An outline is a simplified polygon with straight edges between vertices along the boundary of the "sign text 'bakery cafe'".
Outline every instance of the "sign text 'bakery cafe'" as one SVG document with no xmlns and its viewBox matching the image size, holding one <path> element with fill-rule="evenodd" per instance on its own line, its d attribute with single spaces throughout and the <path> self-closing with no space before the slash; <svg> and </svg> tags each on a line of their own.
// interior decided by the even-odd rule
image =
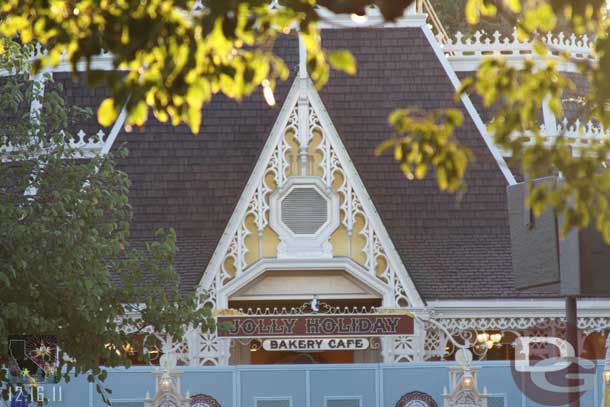
<svg viewBox="0 0 610 407">
<path fill-rule="evenodd" d="M 413 334 L 414 327 L 413 316 L 406 314 L 355 314 L 319 315 L 314 314 L 310 315 L 224 315 L 218 316 L 218 333 L 219 337 L 236 338 L 270 338 L 293 337 L 317 337 L 332 336 L 336 337 L 409 335 Z"/>
</svg>

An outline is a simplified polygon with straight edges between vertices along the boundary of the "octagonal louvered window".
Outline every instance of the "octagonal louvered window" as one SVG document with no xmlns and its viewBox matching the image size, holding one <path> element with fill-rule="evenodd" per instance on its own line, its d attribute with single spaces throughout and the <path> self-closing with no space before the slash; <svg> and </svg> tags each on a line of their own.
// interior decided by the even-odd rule
<svg viewBox="0 0 610 407">
<path fill-rule="evenodd" d="M 339 225 L 339 208 L 340 204 L 338 194 L 326 185 L 320 177 L 306 176 L 291 176 L 283 186 L 275 190 L 270 198 L 270 225 L 278 234 L 281 240 L 277 254 L 278 258 L 332 258 L 332 247 L 328 241 L 329 237 Z"/>
<path fill-rule="evenodd" d="M 290 231 L 296 235 L 308 235 L 315 234 L 328 221 L 328 201 L 314 188 L 301 187 L 303 188 L 295 188 L 284 197 L 281 202 L 281 221 Z"/>
</svg>

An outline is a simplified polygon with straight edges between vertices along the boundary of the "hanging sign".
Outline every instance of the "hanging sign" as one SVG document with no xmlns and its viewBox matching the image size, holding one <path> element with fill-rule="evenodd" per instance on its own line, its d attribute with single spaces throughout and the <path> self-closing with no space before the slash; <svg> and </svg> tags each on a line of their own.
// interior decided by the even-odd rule
<svg viewBox="0 0 610 407">
<path fill-rule="evenodd" d="M 271 351 L 309 351 L 332 350 L 364 350 L 369 348 L 369 340 L 365 338 L 300 338 L 298 339 L 265 339 L 262 345 L 264 350 Z"/>
<path fill-rule="evenodd" d="M 307 315 L 234 315 L 218 316 L 218 336 L 232 338 L 324 337 L 362 337 L 400 335 L 412 335 L 414 330 L 414 322 L 411 314 L 345 314 Z"/>
</svg>

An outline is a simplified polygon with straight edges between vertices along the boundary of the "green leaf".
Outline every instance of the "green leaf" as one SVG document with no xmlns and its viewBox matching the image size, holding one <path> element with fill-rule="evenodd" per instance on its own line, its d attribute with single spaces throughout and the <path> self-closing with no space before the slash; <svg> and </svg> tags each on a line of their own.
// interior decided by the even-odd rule
<svg viewBox="0 0 610 407">
<path fill-rule="evenodd" d="M 132 123 L 138 126 L 143 126 L 147 120 L 148 112 L 148 107 L 144 101 L 140 101 L 133 107 L 131 109 L 128 116 L 127 123 Z M 114 103 L 113 106 L 114 108 Z"/>
<path fill-rule="evenodd" d="M 521 11 L 521 1 L 519 0 L 506 0 L 506 2 L 510 10 L 514 13 L 520 13 Z"/>
<path fill-rule="evenodd" d="M 106 98 L 100 105 L 97 112 L 97 117 L 98 121 L 102 126 L 107 127 L 111 126 L 118 116 L 118 111 L 112 98 Z"/>
<path fill-rule="evenodd" d="M 476 24 L 479 20 L 478 0 L 468 0 L 465 7 L 465 15 L 468 23 L 472 25 Z"/>
<path fill-rule="evenodd" d="M 333 68 L 347 73 L 351 75 L 356 74 L 356 64 L 355 60 L 353 56 L 350 51 L 344 50 L 336 50 L 328 53 L 328 59 L 330 64 Z"/>
</svg>

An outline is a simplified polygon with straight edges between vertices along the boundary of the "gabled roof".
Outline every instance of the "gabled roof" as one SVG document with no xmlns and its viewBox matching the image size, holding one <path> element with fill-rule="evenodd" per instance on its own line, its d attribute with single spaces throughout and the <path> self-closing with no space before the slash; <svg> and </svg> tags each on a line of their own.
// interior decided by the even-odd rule
<svg viewBox="0 0 610 407">
<path fill-rule="evenodd" d="M 490 298 L 522 296 L 512 288 L 510 242 L 506 203 L 507 181 L 475 122 L 463 104 L 453 101 L 454 86 L 421 27 L 403 28 L 325 30 L 321 36 L 325 48 L 348 48 L 355 54 L 359 71 L 354 77 L 332 71 L 328 84 L 321 90 L 321 98 L 412 279 L 424 299 Z M 278 114 L 278 109 L 269 108 L 258 92 L 239 103 L 218 95 L 205 109 L 200 135 L 195 136 L 184 126 L 174 127 L 150 119 L 144 128 L 130 133 L 120 132 L 113 149 L 125 144 L 129 150 L 129 157 L 120 164 L 131 180 L 130 202 L 133 207 L 132 237 L 135 243 L 152 238 L 155 228 L 172 227 L 177 231 L 179 252 L 175 262 L 185 289 L 193 289 L 199 281 L 223 233 Z M 374 148 L 392 134 L 386 118 L 394 108 L 412 106 L 426 110 L 447 107 L 461 108 L 465 117 L 464 126 L 457 131 L 457 137 L 474 151 L 477 161 L 470 165 L 466 178 L 468 189 L 460 200 L 454 194 L 440 193 L 432 176 L 422 181 L 408 182 L 390 156 L 375 157 Z M 275 49 L 291 67 L 296 67 L 298 54 L 297 38 L 293 36 L 279 39 Z M 277 106 L 282 106 L 293 76 L 276 89 Z M 89 97 L 100 99 L 92 89 Z"/>
<path fill-rule="evenodd" d="M 133 241 L 150 239 L 156 229 L 173 227 L 177 233 L 179 251 L 176 257 L 176 268 L 180 272 L 182 285 L 187 290 L 194 289 L 211 257 L 231 215 L 278 113 L 278 109 L 269 107 L 259 92 L 239 103 L 220 95 L 215 96 L 212 103 L 204 107 L 202 127 L 199 134 L 195 135 L 185 126 L 173 127 L 169 124 L 162 124 L 150 117 L 144 128 L 120 133 L 113 146 L 115 150 L 124 144 L 129 150 L 129 157 L 121 163 L 120 168 L 128 173 L 132 184 L 129 199 L 133 208 L 134 218 L 131 227 Z M 276 52 L 284 58 L 289 68 L 297 66 L 297 40 L 295 36 L 280 38 L 276 44 Z M 276 97 L 279 101 L 283 100 L 288 90 L 290 81 L 277 85 Z"/>
<path fill-rule="evenodd" d="M 349 48 L 357 59 L 358 73 L 354 76 L 333 72 L 327 86 L 320 93 L 338 131 L 401 256 L 419 291 L 425 299 L 517 296 L 512 287 L 510 244 L 506 204 L 506 180 L 471 117 L 462 104 L 454 101 L 454 87 L 421 28 L 335 30 L 323 33 L 323 46 L 331 48 Z M 473 150 L 477 160 L 470 165 L 466 176 L 467 190 L 461 199 L 453 194 L 440 192 L 432 175 L 421 181 L 408 182 L 390 156 L 375 157 L 374 149 L 392 133 L 387 120 L 388 115 L 394 108 L 415 106 L 425 110 L 450 107 L 461 108 L 465 118 L 464 125 L 455 133 L 458 139 Z"/>
</svg>

